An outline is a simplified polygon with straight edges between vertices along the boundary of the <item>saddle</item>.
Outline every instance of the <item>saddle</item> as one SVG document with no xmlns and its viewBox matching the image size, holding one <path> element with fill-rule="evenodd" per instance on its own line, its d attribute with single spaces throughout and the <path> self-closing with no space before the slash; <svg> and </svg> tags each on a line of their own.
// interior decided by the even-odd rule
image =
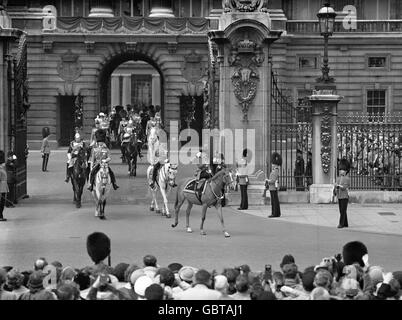
<svg viewBox="0 0 402 320">
<path fill-rule="evenodd" d="M 190 192 L 195 194 L 198 200 L 201 202 L 201 198 L 202 196 L 205 192 L 207 184 L 208 179 L 202 178 L 204 179 L 196 180 L 198 179 L 193 179 L 188 182 L 184 189 L 186 192 Z"/>
</svg>

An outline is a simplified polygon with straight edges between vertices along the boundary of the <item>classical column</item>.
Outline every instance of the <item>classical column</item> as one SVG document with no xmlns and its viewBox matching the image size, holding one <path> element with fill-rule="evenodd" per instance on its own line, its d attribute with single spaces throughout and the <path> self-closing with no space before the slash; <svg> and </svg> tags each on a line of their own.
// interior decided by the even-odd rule
<svg viewBox="0 0 402 320">
<path fill-rule="evenodd" d="M 129 104 L 131 104 L 131 97 L 132 93 L 131 86 L 131 75 L 129 74 L 123 76 L 123 81 L 122 100 L 122 105 L 125 106 Z"/>
<path fill-rule="evenodd" d="M 335 94 L 333 90 L 320 90 L 314 92 L 310 99 L 312 107 L 312 152 L 313 184 L 310 188 L 310 203 L 331 203 L 333 192 L 333 187 L 336 177 L 337 155 L 337 114 L 338 104 L 343 97 Z"/>
<path fill-rule="evenodd" d="M 116 106 L 120 105 L 120 80 L 119 75 L 112 75 L 111 78 L 111 106 L 112 108 Z"/>
<path fill-rule="evenodd" d="M 164 17 L 173 18 L 174 14 L 172 8 L 172 0 L 152 0 L 151 7 L 151 9 L 149 17 Z"/>
<path fill-rule="evenodd" d="M 161 106 L 161 82 L 160 75 L 158 74 L 153 74 L 152 77 L 152 105 L 157 106 L 157 105 Z"/>
<path fill-rule="evenodd" d="M 103 18 L 114 17 L 114 13 L 112 7 L 111 1 L 109 0 L 96 0 L 92 2 L 92 3 L 90 12 L 88 16 L 91 17 L 101 17 Z"/>
</svg>

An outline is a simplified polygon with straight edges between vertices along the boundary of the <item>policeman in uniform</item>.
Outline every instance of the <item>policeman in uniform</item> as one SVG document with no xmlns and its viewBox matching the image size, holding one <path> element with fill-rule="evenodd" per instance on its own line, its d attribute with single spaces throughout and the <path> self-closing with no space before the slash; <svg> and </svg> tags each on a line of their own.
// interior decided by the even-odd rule
<svg viewBox="0 0 402 320">
<path fill-rule="evenodd" d="M 92 150 L 91 159 L 92 169 L 90 175 L 90 184 L 88 188 L 89 191 L 93 191 L 93 185 L 94 185 L 97 172 L 99 171 L 101 162 L 104 161 L 108 163 L 111 161 L 110 152 L 106 144 L 106 132 L 100 128 L 95 134 L 96 138 L 96 143 Z M 114 190 L 118 190 L 119 186 L 117 186 L 115 176 L 113 172 L 109 166 L 109 172 Z"/>
<path fill-rule="evenodd" d="M 66 169 L 66 177 L 65 182 L 68 183 L 70 179 L 72 174 L 72 170 L 76 160 L 76 158 L 81 148 L 85 150 L 86 152 L 86 145 L 81 136 L 78 132 L 75 135 L 74 140 L 70 142 L 69 148 L 67 152 L 67 157 L 68 159 Z"/>
</svg>

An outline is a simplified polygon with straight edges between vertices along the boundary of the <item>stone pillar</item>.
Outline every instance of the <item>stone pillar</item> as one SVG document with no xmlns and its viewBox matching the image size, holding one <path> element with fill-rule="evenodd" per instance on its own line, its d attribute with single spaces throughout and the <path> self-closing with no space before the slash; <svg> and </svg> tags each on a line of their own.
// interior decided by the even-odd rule
<svg viewBox="0 0 402 320">
<path fill-rule="evenodd" d="M 123 77 L 122 104 L 124 106 L 131 104 L 131 91 L 132 93 L 131 87 L 132 83 L 131 82 L 131 75 L 124 75 Z"/>
<path fill-rule="evenodd" d="M 112 108 L 116 106 L 120 105 L 120 100 L 121 102 L 120 95 L 120 77 L 117 75 L 112 75 L 111 78 L 111 106 Z"/>
<path fill-rule="evenodd" d="M 152 74 L 152 105 L 157 106 L 157 105 L 161 106 L 161 82 L 160 75 L 158 74 Z"/>
<path fill-rule="evenodd" d="M 162 17 L 173 18 L 175 17 L 173 12 L 172 5 L 172 0 L 152 0 L 151 7 L 151 9 L 149 17 Z"/>
<path fill-rule="evenodd" d="M 312 135 L 312 152 L 313 184 L 310 188 L 310 203 L 331 203 L 333 195 L 333 187 L 336 177 L 337 155 L 337 110 L 338 104 L 342 97 L 334 93 L 334 90 L 320 90 L 314 92 L 310 99 L 312 106 L 312 124 L 313 128 Z"/>
<path fill-rule="evenodd" d="M 90 12 L 88 16 L 91 17 L 98 17 L 105 18 L 114 17 L 114 14 L 110 0 L 97 0 L 92 2 L 92 6 Z"/>
</svg>

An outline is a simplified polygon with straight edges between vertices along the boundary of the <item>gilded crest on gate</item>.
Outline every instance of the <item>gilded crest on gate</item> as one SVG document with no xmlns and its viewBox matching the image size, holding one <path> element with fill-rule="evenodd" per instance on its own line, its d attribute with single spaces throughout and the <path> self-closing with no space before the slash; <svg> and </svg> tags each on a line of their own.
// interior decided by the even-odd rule
<svg viewBox="0 0 402 320">
<path fill-rule="evenodd" d="M 60 77 L 64 80 L 67 81 L 73 81 L 77 80 L 80 76 L 82 71 L 82 66 L 79 60 L 79 55 L 75 54 L 72 53 L 69 49 L 61 58 L 61 60 L 58 65 L 57 69 Z"/>
<path fill-rule="evenodd" d="M 199 81 L 204 77 L 206 70 L 205 63 L 202 62 L 202 56 L 197 54 L 193 51 L 188 55 L 184 56 L 184 64 L 182 72 L 183 72 L 183 77 L 188 81 L 191 83 L 195 83 Z"/>
</svg>

